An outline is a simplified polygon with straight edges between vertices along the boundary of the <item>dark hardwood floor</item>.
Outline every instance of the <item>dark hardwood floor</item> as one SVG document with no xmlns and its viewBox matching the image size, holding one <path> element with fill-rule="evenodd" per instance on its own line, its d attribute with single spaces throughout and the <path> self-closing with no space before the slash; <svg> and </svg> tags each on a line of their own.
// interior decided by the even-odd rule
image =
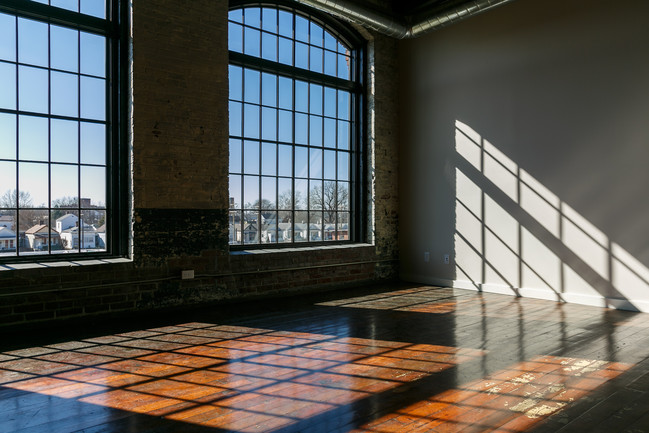
<svg viewBox="0 0 649 433">
<path fill-rule="evenodd" d="M 649 432 L 649 315 L 436 287 L 398 285 L 304 297 L 165 313 L 159 316 L 121 318 L 107 323 L 4 335 L 0 347 L 0 432 L 271 432 L 533 432 Z"/>
</svg>

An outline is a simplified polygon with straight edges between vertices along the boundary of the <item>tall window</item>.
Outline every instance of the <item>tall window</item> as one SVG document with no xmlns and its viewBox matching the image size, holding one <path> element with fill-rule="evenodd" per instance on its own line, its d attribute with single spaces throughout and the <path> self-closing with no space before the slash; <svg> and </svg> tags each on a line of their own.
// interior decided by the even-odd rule
<svg viewBox="0 0 649 433">
<path fill-rule="evenodd" d="M 351 241 L 357 239 L 358 229 L 361 136 L 360 132 L 361 94 L 361 41 L 346 29 L 318 15 L 289 6 L 263 5 L 233 7 L 229 12 L 230 88 L 229 92 L 230 140 L 229 188 L 230 193 L 229 235 L 231 245 L 270 245 Z"/>
<path fill-rule="evenodd" d="M 118 2 L 91 0 L 3 0 L 0 4 L 0 154 L 0 261 L 22 259 L 40 259 L 67 254 L 98 255 L 117 252 L 117 215 L 120 211 L 117 186 L 120 163 L 118 118 L 120 110 L 117 101 L 119 77 L 119 51 Z"/>
</svg>

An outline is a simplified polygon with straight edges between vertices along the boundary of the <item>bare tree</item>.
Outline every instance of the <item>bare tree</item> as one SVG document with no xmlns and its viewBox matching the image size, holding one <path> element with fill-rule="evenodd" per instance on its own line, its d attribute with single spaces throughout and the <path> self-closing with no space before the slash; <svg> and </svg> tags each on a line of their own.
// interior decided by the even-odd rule
<svg viewBox="0 0 649 433">
<path fill-rule="evenodd" d="M 14 210 L 18 208 L 18 218 L 16 230 L 24 230 L 38 224 L 43 220 L 48 218 L 42 213 L 44 212 L 33 209 L 33 200 L 29 192 L 23 191 L 18 192 L 16 189 L 6 191 L 0 198 L 0 208 L 7 208 L 11 210 Z"/>
<path fill-rule="evenodd" d="M 311 191 L 311 204 L 316 207 L 324 210 L 325 216 L 325 220 L 331 222 L 335 221 L 336 211 L 348 208 L 349 193 L 347 188 L 337 188 L 336 182 L 332 181 L 325 181 L 322 189 L 318 188 L 313 188 Z"/>
</svg>

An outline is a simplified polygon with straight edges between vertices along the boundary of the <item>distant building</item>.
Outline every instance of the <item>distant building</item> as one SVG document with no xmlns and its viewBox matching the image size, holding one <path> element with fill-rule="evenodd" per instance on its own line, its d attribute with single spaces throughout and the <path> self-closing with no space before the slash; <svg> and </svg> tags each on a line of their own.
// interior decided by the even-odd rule
<svg viewBox="0 0 649 433">
<path fill-rule="evenodd" d="M 15 250 L 16 246 L 16 233 L 9 228 L 5 226 L 0 226 L 0 252 L 7 250 Z"/>
<path fill-rule="evenodd" d="M 41 250 L 48 250 L 48 240 L 54 250 L 60 248 L 61 242 L 61 237 L 57 231 L 43 224 L 38 224 L 25 231 L 25 235 L 29 248 L 36 251 Z"/>
<path fill-rule="evenodd" d="M 9 229 L 13 230 L 14 228 L 14 220 L 13 216 L 9 215 L 0 215 L 0 227 L 8 228 Z"/>
</svg>

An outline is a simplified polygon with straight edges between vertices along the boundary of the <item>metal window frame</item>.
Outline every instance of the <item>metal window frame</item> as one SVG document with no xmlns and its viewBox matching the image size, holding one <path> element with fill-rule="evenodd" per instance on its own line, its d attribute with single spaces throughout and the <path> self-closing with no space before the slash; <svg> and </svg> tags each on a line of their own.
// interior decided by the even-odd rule
<svg viewBox="0 0 649 433">
<path fill-rule="evenodd" d="M 104 212 L 107 236 L 105 251 L 81 251 L 83 235 L 82 214 L 99 208 L 85 208 L 81 202 L 81 180 L 77 190 L 78 202 L 76 207 L 63 209 L 79 215 L 79 247 L 78 252 L 52 253 L 51 233 L 54 223 L 52 216 L 53 208 L 51 202 L 51 172 L 53 163 L 49 155 L 46 162 L 48 175 L 48 207 L 34 209 L 48 214 L 48 244 L 46 253 L 21 255 L 19 219 L 19 204 L 10 210 L 14 213 L 16 233 L 15 241 L 16 249 L 15 256 L 0 256 L 0 264 L 41 262 L 122 257 L 128 256 L 128 220 L 130 201 L 128 196 L 129 172 L 129 162 L 127 149 L 128 135 L 128 43 L 129 13 L 126 0 L 109 0 L 106 5 L 106 18 L 100 18 L 28 0 L 3 0 L 0 4 L 0 11 L 18 18 L 27 18 L 79 31 L 95 34 L 106 38 L 106 74 L 103 78 L 106 82 L 106 120 L 97 123 L 106 124 L 106 148 L 105 163 L 106 173 L 106 204 L 99 210 Z M 50 114 L 51 110 L 41 115 L 21 111 L 18 105 L 12 110 L 0 110 L 5 113 L 14 114 L 18 123 L 18 116 L 25 114 L 42 117 L 48 120 L 48 143 L 51 143 L 51 119 L 59 119 L 89 122 L 79 112 L 77 117 L 69 117 Z M 79 179 L 82 167 L 97 165 L 84 163 L 79 162 L 67 164 L 77 167 Z M 48 92 L 51 92 L 50 71 L 58 71 L 49 64 L 44 69 L 48 71 Z M 87 75 L 77 71 L 78 78 Z M 19 162 L 18 146 L 15 163 Z M 18 99 L 18 82 L 16 82 L 16 95 Z M 16 186 L 20 174 L 16 172 Z M 48 105 L 52 101 L 48 93 Z M 17 57 L 15 63 L 18 68 L 19 62 Z M 78 99 L 82 98 L 79 90 Z"/>
<path fill-rule="evenodd" d="M 349 208 L 345 211 L 335 210 L 337 230 L 339 212 L 346 213 L 348 217 L 348 240 L 324 240 L 324 216 L 327 210 L 321 209 L 322 218 L 321 239 L 317 241 L 310 241 L 308 232 L 306 242 L 295 242 L 295 224 L 291 231 L 291 240 L 287 242 L 262 243 L 259 238 L 256 243 L 246 243 L 244 237 L 246 207 L 241 203 L 240 209 L 228 210 L 239 214 L 242 239 L 240 243 L 229 243 L 230 250 L 287 248 L 298 247 L 316 247 L 329 245 L 358 243 L 366 239 L 367 229 L 365 225 L 367 210 L 365 195 L 367 176 L 364 160 L 366 131 L 364 118 L 366 110 L 365 100 L 366 41 L 351 28 L 328 15 L 316 10 L 286 0 L 267 1 L 230 0 L 230 10 L 242 9 L 250 7 L 266 7 L 289 12 L 321 26 L 335 36 L 340 42 L 349 47 L 351 56 L 354 60 L 349 80 L 328 75 L 324 72 L 316 72 L 295 66 L 296 47 L 297 39 L 293 35 L 293 66 L 262 58 L 237 52 L 229 51 L 229 64 L 240 67 L 291 79 L 294 87 L 296 80 L 349 92 L 351 97 L 350 104 L 350 138 L 349 149 L 342 152 L 348 153 L 350 161 L 348 203 Z M 295 193 L 295 181 L 299 179 L 306 180 L 308 186 L 312 180 L 319 180 L 324 185 L 328 180 L 324 175 L 324 150 L 335 150 L 337 167 L 340 148 L 313 147 L 309 143 L 302 145 L 297 143 L 293 134 L 292 150 L 293 154 L 292 174 L 291 178 L 293 198 Z M 322 149 L 322 175 L 320 179 L 312 179 L 308 173 L 306 179 L 295 177 L 295 151 L 297 147 L 305 147 L 309 156 L 311 149 Z M 259 179 L 259 196 L 261 201 L 263 176 L 261 162 L 261 143 L 269 140 L 263 140 L 261 132 L 262 125 L 261 114 L 263 105 L 260 94 L 259 108 L 260 114 L 260 137 L 256 139 L 247 139 L 260 142 L 260 153 L 259 174 L 255 174 Z M 229 136 L 240 140 L 242 147 L 241 173 L 230 173 L 241 177 L 240 189 L 243 196 L 246 172 L 243 164 L 245 135 L 243 123 L 240 137 Z M 295 202 L 290 210 L 295 218 L 296 212 L 306 212 L 309 221 L 312 212 L 308 201 L 310 190 L 307 186 L 307 203 L 304 209 L 295 209 Z M 302 113 L 295 108 L 295 89 L 293 95 L 293 105 L 291 111 L 295 129 L 295 113 Z M 280 178 L 286 178 L 277 172 L 275 176 L 276 198 Z M 279 158 L 279 131 L 277 131 L 277 139 L 268 141 L 277 144 L 276 158 Z M 277 203 L 273 210 L 277 215 L 278 222 L 281 211 Z M 260 226 L 262 209 L 257 209 L 257 221 Z M 245 96 L 242 96 L 242 123 Z M 322 112 L 321 119 L 329 118 Z M 245 86 L 245 78 L 242 82 L 242 91 Z M 245 33 L 245 24 L 241 30 Z M 258 236 L 262 233 L 259 227 Z M 279 166 L 276 160 L 276 170 Z M 260 26 L 259 31 L 264 32 Z M 324 96 L 322 103 L 324 109 Z M 278 32 L 273 34 L 280 36 Z"/>
</svg>

